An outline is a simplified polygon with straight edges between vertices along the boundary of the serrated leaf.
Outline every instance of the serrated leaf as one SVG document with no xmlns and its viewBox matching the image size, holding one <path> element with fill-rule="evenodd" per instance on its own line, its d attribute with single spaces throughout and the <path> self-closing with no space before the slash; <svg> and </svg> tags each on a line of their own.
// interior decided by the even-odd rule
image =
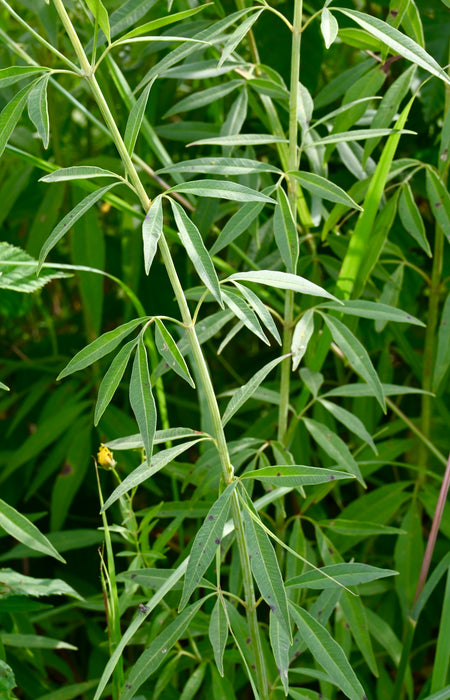
<svg viewBox="0 0 450 700">
<path fill-rule="evenodd" d="M 147 84 L 139 98 L 135 102 L 130 112 L 125 129 L 124 142 L 129 154 L 132 155 L 135 145 L 144 117 L 150 92 L 156 77 Z"/>
<path fill-rule="evenodd" d="M 39 181 L 46 182 L 52 182 L 67 181 L 81 179 L 88 179 L 102 177 L 112 177 L 116 179 L 121 179 L 121 176 L 114 172 L 95 166 L 72 166 L 65 168 L 60 168 L 42 177 Z"/>
<path fill-rule="evenodd" d="M 0 498 L 0 527 L 6 532 L 20 542 L 33 549 L 55 558 L 61 562 L 66 563 L 64 559 L 49 541 L 30 520 L 24 516 Z"/>
<path fill-rule="evenodd" d="M 279 363 L 285 359 L 289 355 L 284 355 L 270 362 L 260 370 L 245 384 L 236 390 L 233 396 L 227 406 L 222 418 L 222 424 L 224 427 L 231 418 L 247 400 L 251 397 L 254 392 L 260 385 L 266 377 Z"/>
<path fill-rule="evenodd" d="M 222 288 L 222 296 L 225 303 L 242 322 L 248 329 L 268 345 L 270 344 L 260 325 L 260 324 L 256 315 L 253 311 L 239 295 Z"/>
<path fill-rule="evenodd" d="M 163 219 L 162 198 L 159 194 L 153 201 L 150 208 L 147 213 L 143 222 L 142 227 L 144 257 L 145 271 L 148 276 L 152 263 L 157 250 L 159 239 L 163 231 Z"/>
<path fill-rule="evenodd" d="M 87 211 L 110 190 L 119 183 L 113 183 L 91 193 L 80 202 L 58 223 L 49 236 L 42 247 L 39 257 L 39 271 L 42 265 L 50 251 L 56 244 L 67 232 L 80 217 Z"/>
<path fill-rule="evenodd" d="M 101 28 L 107 39 L 108 43 L 112 42 L 111 41 L 111 37 L 109 21 L 108 13 L 106 9 L 101 0 L 86 0 L 86 4 L 87 4 L 94 17 L 98 23 L 99 27 Z"/>
<path fill-rule="evenodd" d="M 349 196 L 344 190 L 334 183 L 323 177 L 314 173 L 293 171 L 287 174 L 293 175 L 299 182 L 302 186 L 316 196 L 327 200 L 342 204 L 360 211 L 363 211 L 362 207 Z"/>
<path fill-rule="evenodd" d="M 327 673 L 350 700 L 363 700 L 366 696 L 364 690 L 356 676 L 344 652 L 337 642 L 333 639 L 329 633 L 309 612 L 290 602 L 291 613 L 302 637 L 316 661 Z"/>
<path fill-rule="evenodd" d="M 293 333 L 291 346 L 292 358 L 292 370 L 295 371 L 298 367 L 303 357 L 306 352 L 309 341 L 314 331 L 314 321 L 313 317 L 314 313 L 312 309 L 308 309 L 296 325 Z"/>
<path fill-rule="evenodd" d="M 30 293 L 35 291 L 54 279 L 68 277 L 66 273 L 55 271 L 37 276 L 37 269 L 38 263 L 24 251 L 6 242 L 0 242 L 0 289 L 6 289 L 17 292 Z"/>
<path fill-rule="evenodd" d="M 333 340 L 346 357 L 352 369 L 370 385 L 383 411 L 386 411 L 385 400 L 381 383 L 367 352 L 364 347 L 349 329 L 339 320 L 328 315 L 323 315 L 324 319 L 331 333 Z"/>
<path fill-rule="evenodd" d="M 295 273 L 299 255 L 299 243 L 297 229 L 287 196 L 282 187 L 277 187 L 277 203 L 274 214 L 274 233 L 276 242 L 286 269 L 290 273 Z"/>
<path fill-rule="evenodd" d="M 223 302 L 219 283 L 214 266 L 199 231 L 193 222 L 189 218 L 182 207 L 176 202 L 171 199 L 171 204 L 177 227 L 180 238 L 192 263 L 197 273 L 216 300 L 223 307 Z"/>
<path fill-rule="evenodd" d="M 294 274 L 270 270 L 259 270 L 237 273 L 235 273 L 228 277 L 227 281 L 245 281 L 257 283 L 282 289 L 291 290 L 299 293 L 325 297 L 338 301 L 332 294 L 306 279 Z"/>
<path fill-rule="evenodd" d="M 447 297 L 442 310 L 442 314 L 437 337 L 437 349 L 435 362 L 432 388 L 433 392 L 437 392 L 442 381 L 446 375 L 450 365 L 450 354 L 449 350 L 450 346 L 450 292 Z"/>
<path fill-rule="evenodd" d="M 426 173 L 426 188 L 431 210 L 434 217 L 443 230 L 450 243 L 450 196 L 446 188 L 443 183 L 433 170 L 427 168 Z"/>
<path fill-rule="evenodd" d="M 426 234 L 425 228 L 422 217 L 413 196 L 411 188 L 408 182 L 405 182 L 402 188 L 402 192 L 399 199 L 398 210 L 401 221 L 405 229 L 417 242 L 430 258 L 432 256 L 431 249 Z"/>
<path fill-rule="evenodd" d="M 321 18 L 321 24 L 320 26 L 322 35 L 325 43 L 325 47 L 329 49 L 336 39 L 339 28 L 338 23 L 336 19 L 328 9 L 325 6 L 322 11 Z"/>
<path fill-rule="evenodd" d="M 338 563 L 325 566 L 320 569 L 316 569 L 308 571 L 287 581 L 285 586 L 300 588 L 324 589 L 334 587 L 340 584 L 347 587 L 359 585 L 386 577 L 395 576 L 398 572 L 389 569 L 385 569 L 361 563 L 351 563 Z"/>
<path fill-rule="evenodd" d="M 190 597 L 198 585 L 201 578 L 213 559 L 222 539 L 224 526 L 227 521 L 231 500 L 237 481 L 234 481 L 228 485 L 211 508 L 195 537 L 190 554 L 185 577 L 183 591 L 179 607 L 180 612 L 185 607 Z"/>
<path fill-rule="evenodd" d="M 228 637 L 228 623 L 221 596 L 218 596 L 216 602 L 212 611 L 211 610 L 209 625 L 209 638 L 213 649 L 215 662 L 218 670 L 221 676 L 224 677 L 223 657 Z"/>
<path fill-rule="evenodd" d="M 134 414 L 142 437 L 147 459 L 151 459 L 153 447 L 153 441 L 156 429 L 156 408 L 151 388 L 150 376 L 147 357 L 147 352 L 142 338 L 140 338 L 134 360 L 133 365 L 129 389 L 130 404 Z"/>
<path fill-rule="evenodd" d="M 45 149 L 47 149 L 49 144 L 50 130 L 48 107 L 47 92 L 50 75 L 46 75 L 36 83 L 30 92 L 28 98 L 28 112 L 30 119 L 34 124 L 43 143 Z"/>
<path fill-rule="evenodd" d="M 357 478 L 361 484 L 365 486 L 358 464 L 352 455 L 346 444 L 340 437 L 324 424 L 312 419 L 303 418 L 305 426 L 314 439 L 322 448 L 340 467 L 349 472 Z"/>
<path fill-rule="evenodd" d="M 194 180 L 176 185 L 168 190 L 167 193 L 174 192 L 199 196 L 247 202 L 254 201 L 265 202 L 273 204 L 274 200 L 270 197 L 260 192 L 235 182 L 223 180 L 214 180 L 204 179 L 199 181 Z"/>
<path fill-rule="evenodd" d="M 333 415 L 335 419 L 342 423 L 348 429 L 370 445 L 374 452 L 377 454 L 377 450 L 372 438 L 362 422 L 357 416 L 333 402 L 330 402 L 325 399 L 321 398 L 319 400 L 322 405 Z"/>
<path fill-rule="evenodd" d="M 35 85 L 33 83 L 20 90 L 10 102 L 5 106 L 0 114 L 0 157 L 1 157 L 12 133 L 22 113 L 28 98 L 29 94 Z"/>
<path fill-rule="evenodd" d="M 255 479 L 272 484 L 278 487 L 292 487 L 297 488 L 307 485 L 313 485 L 321 483 L 327 483 L 339 479 L 348 479 L 353 478 L 353 475 L 348 473 L 331 469 L 300 465 L 278 465 L 274 466 L 264 467 L 256 470 L 246 472 L 242 475 L 241 479 Z"/>
<path fill-rule="evenodd" d="M 132 352 L 137 343 L 137 339 L 133 339 L 124 345 L 115 357 L 103 378 L 99 388 L 97 400 L 95 408 L 94 425 L 96 426 L 113 397 L 115 392 L 121 381 Z"/>
<path fill-rule="evenodd" d="M 256 294 L 251 290 L 235 281 L 232 282 L 241 293 L 266 327 L 281 346 L 282 343 L 281 338 L 277 328 L 269 311 Z"/>
<path fill-rule="evenodd" d="M 170 368 L 190 384 L 191 387 L 195 388 L 195 384 L 190 374 L 189 370 L 185 361 L 177 346 L 175 341 L 160 319 L 155 318 L 156 329 L 155 330 L 155 340 L 158 351 L 168 364 Z"/>
<path fill-rule="evenodd" d="M 76 371 L 83 369 L 97 361 L 117 347 L 124 338 L 140 325 L 147 321 L 147 317 L 142 317 L 131 321 L 118 327 L 117 328 L 102 335 L 80 351 L 73 357 L 65 368 L 58 376 L 57 381 Z"/>
</svg>

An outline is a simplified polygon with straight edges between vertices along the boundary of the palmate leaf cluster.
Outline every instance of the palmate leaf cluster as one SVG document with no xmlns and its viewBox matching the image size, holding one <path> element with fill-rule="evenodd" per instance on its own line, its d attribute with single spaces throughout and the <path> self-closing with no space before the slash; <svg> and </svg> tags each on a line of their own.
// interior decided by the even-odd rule
<svg viewBox="0 0 450 700">
<path fill-rule="evenodd" d="M 449 339 L 448 246 L 450 239 L 450 199 L 447 188 L 450 127 L 448 60 L 447 3 L 384 2 L 375 8 L 355 3 L 209 3 L 95 0 L 24 3 L 19 10 L 0 0 L 0 184 L 1 188 L 0 299 L 2 349 L 1 414 L 6 426 L 0 457 L 2 560 L 7 568 L 0 572 L 0 697 L 63 698 L 259 698 L 442 699 L 449 697 L 449 510 L 444 508 L 436 546 L 424 555 L 447 459 Z M 35 292 L 21 308 L 23 292 Z M 65 606 L 51 596 L 68 596 Z M 103 471 L 95 480 L 95 461 Z"/>
</svg>

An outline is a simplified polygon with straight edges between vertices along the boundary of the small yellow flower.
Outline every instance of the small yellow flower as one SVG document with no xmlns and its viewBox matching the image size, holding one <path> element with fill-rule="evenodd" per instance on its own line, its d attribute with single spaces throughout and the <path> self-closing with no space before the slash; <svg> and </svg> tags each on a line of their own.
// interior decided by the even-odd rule
<svg viewBox="0 0 450 700">
<path fill-rule="evenodd" d="M 109 448 L 101 442 L 97 455 L 97 461 L 99 465 L 105 468 L 112 468 L 116 466 L 116 462 L 114 459 L 113 454 Z"/>
</svg>

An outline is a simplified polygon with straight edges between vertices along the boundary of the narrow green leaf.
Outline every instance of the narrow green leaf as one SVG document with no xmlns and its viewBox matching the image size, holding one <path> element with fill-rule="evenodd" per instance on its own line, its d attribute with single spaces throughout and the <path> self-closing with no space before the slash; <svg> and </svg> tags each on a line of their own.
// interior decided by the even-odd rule
<svg viewBox="0 0 450 700">
<path fill-rule="evenodd" d="M 154 445 L 164 443 L 175 440 L 198 436 L 199 435 L 209 437 L 207 433 L 200 433 L 198 431 L 187 428 L 178 427 L 165 430 L 157 430 L 155 434 Z M 111 450 L 124 450 L 140 448 L 143 446 L 142 438 L 139 432 L 132 435 L 116 439 L 105 443 Z"/>
<path fill-rule="evenodd" d="M 401 221 L 405 229 L 417 242 L 430 258 L 432 256 L 431 249 L 426 234 L 425 228 L 422 217 L 413 196 L 411 188 L 408 182 L 405 182 L 402 188 L 402 192 L 399 199 L 398 209 Z"/>
<path fill-rule="evenodd" d="M 203 661 L 194 671 L 190 673 L 189 677 L 183 688 L 183 690 L 178 700 L 194 700 L 194 698 L 198 698 L 198 691 L 199 691 L 204 679 L 207 667 L 209 667 L 209 662 Z"/>
<path fill-rule="evenodd" d="M 98 23 L 99 27 L 101 28 L 107 39 L 108 43 L 112 42 L 111 41 L 111 36 L 108 13 L 106 9 L 101 0 L 86 0 L 86 4 L 87 4 L 94 17 Z"/>
<path fill-rule="evenodd" d="M 383 129 L 355 129 L 350 131 L 346 131 L 328 135 L 305 145 L 304 148 L 319 147 L 327 144 L 331 144 L 343 142 L 345 143 L 349 142 L 394 135 L 409 134 L 417 135 L 417 133 L 409 130 L 385 128 Z"/>
<path fill-rule="evenodd" d="M 48 70 L 47 68 L 39 66 L 11 66 L 6 68 L 0 69 L 0 87 L 2 89 L 19 81 L 26 77 L 33 76 Z"/>
<path fill-rule="evenodd" d="M 386 577 L 395 576 L 398 572 L 393 570 L 376 567 L 366 564 L 349 562 L 351 563 L 338 563 L 325 566 L 320 569 L 314 569 L 293 578 L 286 582 L 286 587 L 321 589 L 331 588 L 340 584 L 347 587 L 360 585 L 366 583 Z"/>
<path fill-rule="evenodd" d="M 30 119 L 34 124 L 43 143 L 45 149 L 47 149 L 49 144 L 50 130 L 48 107 L 47 92 L 50 75 L 46 75 L 35 84 L 28 96 L 28 112 Z"/>
<path fill-rule="evenodd" d="M 308 309 L 296 325 L 293 333 L 291 346 L 292 358 L 292 370 L 295 371 L 298 367 L 303 357 L 306 352 L 309 341 L 314 331 L 314 312 L 312 309 Z"/>
<path fill-rule="evenodd" d="M 163 230 L 163 219 L 162 196 L 158 195 L 153 201 L 146 215 L 142 225 L 142 229 L 144 256 L 145 271 L 148 276 L 152 263 L 157 250 L 158 242 Z"/>
<path fill-rule="evenodd" d="M 182 639 L 185 632 L 203 603 L 204 598 L 192 604 L 176 617 L 174 621 L 164 628 L 162 632 L 150 644 L 140 656 L 134 664 L 121 692 L 120 700 L 130 700 L 136 696 L 136 692 L 145 681 L 156 671 L 166 658 L 167 654 L 176 642 Z"/>
<path fill-rule="evenodd" d="M 246 472 L 242 475 L 242 479 L 255 479 L 272 484 L 276 486 L 300 488 L 302 486 L 319 484 L 341 479 L 349 479 L 354 477 L 348 471 L 344 472 L 330 469 L 299 465 L 278 465 L 276 466 L 263 467 L 256 470 Z"/>
<path fill-rule="evenodd" d="M 231 181 L 202 179 L 202 180 L 185 182 L 174 186 L 166 192 L 176 192 L 200 196 L 247 202 L 254 201 L 274 203 L 272 198 L 262 193 L 250 188 Z"/>
<path fill-rule="evenodd" d="M 336 387 L 322 395 L 327 397 L 334 396 L 357 397 L 376 396 L 375 390 L 371 385 L 361 383 L 351 384 Z M 383 383 L 381 384 L 385 396 L 412 394 L 416 393 L 421 394 L 425 393 L 432 394 L 417 387 L 413 387 Z"/>
<path fill-rule="evenodd" d="M 368 622 L 366 614 L 366 608 L 359 596 L 349 594 L 347 591 L 344 591 L 340 599 L 340 604 L 345 622 L 348 626 L 353 637 L 368 667 L 373 675 L 377 677 L 379 673 L 371 640 L 368 627 Z"/>
<path fill-rule="evenodd" d="M 336 404 L 336 403 L 327 401 L 326 399 L 320 398 L 319 400 L 322 405 L 333 415 L 335 419 L 342 423 L 345 427 L 358 436 L 362 440 L 370 445 L 376 455 L 377 451 L 374 441 L 362 422 L 356 415 Z"/>
<path fill-rule="evenodd" d="M 434 75 L 450 85 L 450 78 L 434 59 L 418 44 L 413 40 L 385 22 L 373 16 L 350 9 L 336 8 L 332 8 L 336 11 L 342 12 L 343 14 L 352 19 L 364 29 L 391 48 L 395 54 L 399 54 L 408 60 Z"/>
<path fill-rule="evenodd" d="M 268 345 L 270 344 L 260 325 L 257 316 L 242 298 L 242 297 L 235 293 L 225 289 L 222 289 L 222 296 L 225 303 L 242 322 L 248 329 Z"/>
<path fill-rule="evenodd" d="M 124 345 L 119 352 L 114 358 L 108 370 L 104 376 L 100 385 L 95 409 L 94 422 L 94 426 L 98 425 L 99 421 L 107 407 L 111 401 L 114 394 L 121 381 L 132 352 L 137 343 L 137 339 L 133 339 Z"/>
<path fill-rule="evenodd" d="M 160 319 L 155 318 L 156 327 L 155 332 L 155 340 L 158 351 L 168 364 L 170 368 L 190 384 L 191 387 L 195 388 L 195 384 L 190 374 L 188 367 L 173 338 Z"/>
<path fill-rule="evenodd" d="M 191 110 L 207 105 L 211 104 L 215 101 L 221 99 L 245 83 L 241 80 L 231 80 L 230 82 L 216 85 L 201 91 L 196 92 L 181 100 L 174 105 L 164 114 L 164 119 L 174 114 Z M 169 171 L 164 167 L 163 172 L 174 172 L 169 165 Z M 200 159 L 205 160 L 211 162 L 211 159 Z M 179 165 L 182 166 L 181 162 Z"/>
<path fill-rule="evenodd" d="M 14 508 L 0 498 L 0 526 L 6 532 L 20 542 L 33 549 L 55 558 L 61 562 L 66 563 L 64 559 L 44 535 L 39 530 L 36 526 Z"/>
<path fill-rule="evenodd" d="M 139 98 L 134 104 L 130 112 L 125 129 L 124 142 L 129 154 L 132 155 L 136 142 L 144 117 L 150 92 L 151 89 L 156 78 L 153 78 L 146 86 Z"/>
<path fill-rule="evenodd" d="M 198 585 L 201 578 L 213 559 L 222 539 L 224 526 L 227 521 L 232 495 L 238 482 L 235 481 L 229 484 L 211 508 L 197 533 L 193 542 L 185 577 L 183 591 L 179 607 L 180 612 L 185 607 L 190 597 Z"/>
<path fill-rule="evenodd" d="M 349 662 L 342 649 L 329 633 L 309 612 L 290 602 L 291 611 L 300 633 L 317 663 L 319 663 L 347 697 L 351 700 L 363 700 L 366 695 Z"/>
<path fill-rule="evenodd" d="M 283 137 L 269 134 L 239 134 L 235 135 L 231 135 L 215 137 L 198 140 L 188 144 L 188 146 L 201 145 L 243 146 L 264 145 L 276 143 L 288 143 L 288 139 Z"/>
<path fill-rule="evenodd" d="M 383 410 L 386 411 L 385 402 L 382 385 L 365 348 L 349 329 L 339 320 L 328 315 L 323 315 L 324 319 L 330 331 L 334 341 L 346 357 L 353 370 L 358 374 L 371 386 L 378 401 Z"/>
<path fill-rule="evenodd" d="M 124 338 L 140 325 L 147 321 L 147 317 L 142 317 L 131 321 L 118 327 L 117 328 L 102 335 L 80 351 L 73 357 L 65 368 L 56 378 L 59 380 L 94 363 L 116 348 Z"/>
<path fill-rule="evenodd" d="M 267 308 L 255 293 L 251 290 L 235 281 L 232 282 L 241 293 L 266 327 L 281 346 L 282 343 L 281 338 L 277 328 L 269 311 Z"/>
<path fill-rule="evenodd" d="M 397 528 L 376 523 L 359 520 L 347 520 L 343 518 L 332 520 L 325 520 L 319 521 L 318 525 L 322 528 L 329 528 L 334 533 L 345 535 L 356 536 L 362 535 L 365 537 L 369 535 L 396 535 L 405 534 L 404 531 Z"/>
<path fill-rule="evenodd" d="M 228 37 L 223 49 L 221 57 L 219 61 L 219 66 L 221 66 L 225 61 L 229 59 L 234 50 L 250 30 L 261 14 L 263 10 L 255 11 L 248 17 L 238 24 L 238 26 L 230 36 Z"/>
<path fill-rule="evenodd" d="M 321 18 L 321 26 L 320 24 L 321 31 L 325 44 L 326 49 L 329 49 L 334 42 L 337 36 L 339 28 L 338 23 L 336 19 L 328 9 L 325 6 L 322 11 Z"/>
<path fill-rule="evenodd" d="M 450 292 L 447 297 L 442 310 L 442 314 L 437 337 L 437 349 L 435 362 L 432 388 L 433 392 L 437 392 L 441 383 L 448 371 L 450 364 L 450 354 L 449 350 L 450 346 Z"/>
<path fill-rule="evenodd" d="M 443 230 L 450 243 L 450 196 L 446 188 L 441 180 L 434 170 L 426 169 L 426 187 L 431 210 L 436 220 Z"/>
<path fill-rule="evenodd" d="M 289 687 L 289 681 L 288 676 L 291 646 L 290 638 L 276 616 L 270 611 L 269 628 L 270 641 L 280 679 L 286 696 L 288 695 Z"/>
<path fill-rule="evenodd" d="M 258 203 L 250 202 L 243 205 L 227 222 L 210 250 L 210 255 L 215 255 L 244 232 L 248 230 L 250 226 L 255 220 L 264 207 L 264 203 Z"/>
<path fill-rule="evenodd" d="M 10 391 L 10 389 L 7 385 L 0 381 L 0 389 L 8 391 Z"/>
<path fill-rule="evenodd" d="M 147 34 L 170 24 L 186 19 L 196 14 L 201 11 L 211 3 L 209 3 L 187 10 L 164 16 L 146 23 L 132 30 L 121 37 L 122 41 L 146 34 Z M 145 3 L 143 3 L 143 4 L 145 8 Z"/>
<path fill-rule="evenodd" d="M 362 207 L 349 196 L 344 190 L 334 183 L 323 177 L 314 173 L 293 171 L 287 174 L 293 175 L 300 183 L 303 187 L 309 191 L 314 195 L 327 200 L 342 204 L 360 211 L 363 211 Z"/>
<path fill-rule="evenodd" d="M 354 475 L 362 485 L 365 485 L 358 464 L 344 441 L 326 425 L 315 420 L 303 418 L 305 426 L 314 439 L 322 448 L 340 467 Z"/>
<path fill-rule="evenodd" d="M 450 659 L 450 637 L 448 633 L 450 622 L 450 567 L 448 570 L 441 615 L 439 622 L 439 631 L 437 641 L 432 674 L 431 687 L 431 691 L 438 691 L 443 688 L 448 678 Z"/>
<path fill-rule="evenodd" d="M 8 595 L 17 596 L 36 597 L 58 595 L 66 595 L 80 600 L 84 600 L 73 588 L 61 579 L 52 579 L 31 577 L 11 569 L 2 567 L 0 570 L 0 584 L 7 589 Z M 21 545 L 22 549 L 26 552 L 25 548 Z M 63 559 L 60 560 L 65 563 Z"/>
<path fill-rule="evenodd" d="M 228 624 L 226 614 L 223 607 L 223 599 L 218 595 L 216 602 L 212 611 L 211 610 L 209 625 L 209 638 L 213 649 L 215 662 L 218 670 L 221 676 L 224 677 L 223 657 L 228 637 Z"/>
<path fill-rule="evenodd" d="M 244 385 L 237 389 L 227 406 L 222 419 L 222 425 L 225 426 L 230 419 L 251 396 L 264 380 L 269 373 L 281 362 L 289 355 L 283 355 L 270 362 L 260 370 Z"/>
<path fill-rule="evenodd" d="M 414 325 L 425 326 L 425 324 L 421 321 L 407 312 L 392 306 L 386 304 L 357 299 L 358 300 L 345 300 L 339 305 L 332 302 L 322 304 L 320 308 L 324 308 L 333 309 L 341 313 L 370 319 L 386 321 L 392 321 L 400 323 L 408 323 Z"/>
<path fill-rule="evenodd" d="M 275 239 L 287 272 L 295 274 L 299 255 L 299 243 L 297 230 L 293 215 L 290 208 L 289 201 L 283 187 L 277 187 L 277 203 L 274 214 L 274 231 Z"/>
<path fill-rule="evenodd" d="M 40 181 L 45 182 L 51 182 L 68 181 L 80 179 L 87 179 L 101 177 L 112 177 L 116 179 L 121 179 L 121 176 L 114 172 L 95 166 L 73 166 L 65 168 L 60 168 L 40 178 Z"/>
<path fill-rule="evenodd" d="M 204 245 L 202 237 L 199 231 L 195 225 L 189 218 L 182 207 L 178 203 L 171 199 L 171 204 L 179 235 L 188 255 L 192 262 L 197 273 L 216 300 L 223 309 L 223 304 L 220 287 L 216 272 L 211 259 Z"/>
<path fill-rule="evenodd" d="M 329 298 L 339 302 L 334 296 L 319 286 L 297 275 L 271 270 L 259 270 L 231 274 L 226 281 L 245 281 L 257 283 L 282 289 L 292 290 L 299 293 Z"/>
<path fill-rule="evenodd" d="M 0 115 L 0 158 L 22 113 L 28 98 L 29 94 L 35 85 L 33 83 L 20 90 L 10 102 L 5 106 Z"/>
<path fill-rule="evenodd" d="M 134 414 L 142 437 L 147 459 L 150 460 L 152 455 L 154 437 L 156 429 L 156 408 L 152 392 L 151 387 L 146 348 L 142 338 L 140 338 L 134 360 L 130 383 L 129 392 L 130 404 Z"/>
<path fill-rule="evenodd" d="M 75 206 L 58 224 L 53 230 L 45 242 L 40 252 L 39 259 L 39 265 L 38 270 L 40 270 L 49 252 L 56 244 L 67 232 L 80 217 L 88 210 L 110 190 L 118 183 L 113 183 L 103 188 L 91 193 Z"/>
<path fill-rule="evenodd" d="M 5 633 L 1 632 L 0 635 L 1 640 L 5 646 L 21 648 L 52 649 L 62 649 L 77 650 L 77 647 L 63 641 L 40 635 L 27 634 Z"/>
<path fill-rule="evenodd" d="M 272 164 L 246 158 L 209 157 L 182 161 L 178 163 L 165 167 L 157 171 L 157 174 L 195 173 L 206 174 L 229 175 L 242 175 L 263 172 L 281 173 L 280 169 Z"/>
</svg>

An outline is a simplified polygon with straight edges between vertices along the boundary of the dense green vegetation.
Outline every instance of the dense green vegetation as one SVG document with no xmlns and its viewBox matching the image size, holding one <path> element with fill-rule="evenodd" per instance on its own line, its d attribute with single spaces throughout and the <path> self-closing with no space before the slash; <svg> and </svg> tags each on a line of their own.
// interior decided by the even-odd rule
<svg viewBox="0 0 450 700">
<path fill-rule="evenodd" d="M 448 457 L 450 335 L 448 149 L 450 141 L 449 0 L 333 1 L 171 0 L 0 0 L 0 420 L 0 698 L 32 700 L 280 699 L 443 700 L 450 697 L 450 513 L 445 503 L 450 473 Z"/>
</svg>

